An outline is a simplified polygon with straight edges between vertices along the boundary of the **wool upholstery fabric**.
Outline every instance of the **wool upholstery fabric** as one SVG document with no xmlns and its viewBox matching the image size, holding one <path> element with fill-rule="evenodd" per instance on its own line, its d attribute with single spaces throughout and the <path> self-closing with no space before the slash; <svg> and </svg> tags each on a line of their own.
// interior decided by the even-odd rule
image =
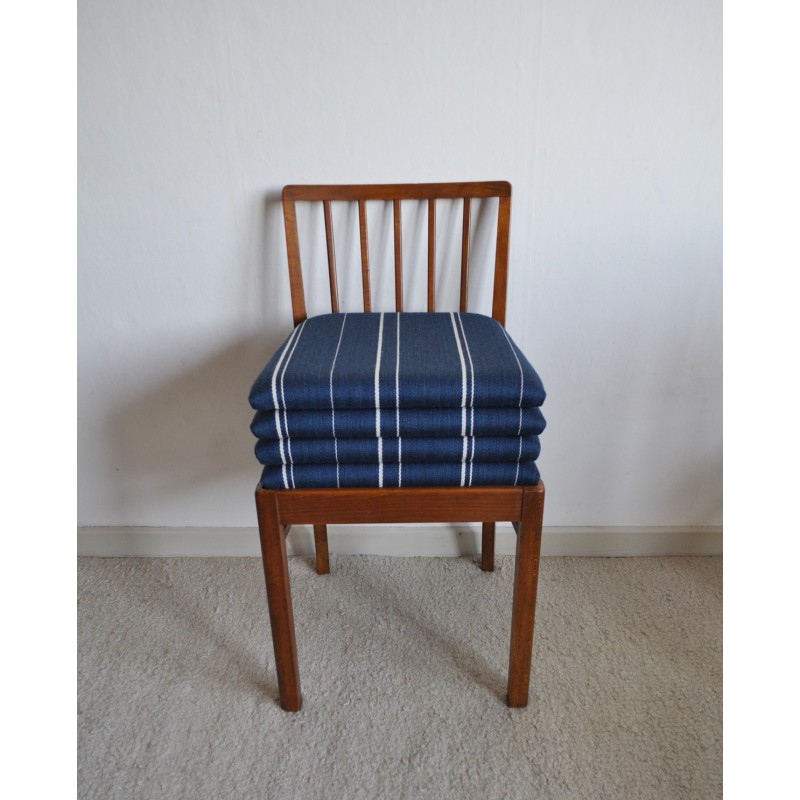
<svg viewBox="0 0 800 800">
<path fill-rule="evenodd" d="M 376 409 L 336 409 L 334 416 L 329 408 L 316 410 L 290 410 L 280 412 L 280 421 L 276 424 L 276 411 L 257 411 L 251 425 L 251 431 L 259 439 L 278 439 L 278 425 L 285 425 L 293 439 L 320 439 L 333 436 L 333 424 L 337 438 L 376 438 Z M 384 437 L 462 437 L 464 418 L 462 408 L 429 409 L 401 408 L 380 416 L 380 435 Z M 470 429 L 476 437 L 532 436 L 541 434 L 547 425 L 539 407 L 517 408 L 491 407 L 471 409 Z"/>
<path fill-rule="evenodd" d="M 346 464 L 287 464 L 279 466 L 266 466 L 262 473 L 262 485 L 266 488 L 282 489 L 287 488 L 330 488 L 399 487 L 430 486 L 529 485 L 539 483 L 539 472 L 534 461 L 516 463 L 458 463 Z"/>
<path fill-rule="evenodd" d="M 546 396 L 539 376 L 502 326 L 492 318 L 472 313 L 391 312 L 327 314 L 307 319 L 295 328 L 255 381 L 249 398 L 255 409 L 432 408 L 519 407 L 541 406 Z"/>
<path fill-rule="evenodd" d="M 250 428 L 259 439 L 254 452 L 264 467 L 261 484 L 266 488 L 290 489 L 297 488 L 513 485 L 538 483 L 539 435 L 546 425 L 539 408 L 546 397 L 540 377 L 502 326 L 492 318 L 470 313 L 388 313 L 327 314 L 305 320 L 287 338 L 254 382 L 249 401 L 257 411 Z"/>
<path fill-rule="evenodd" d="M 466 437 L 428 438 L 357 438 L 291 439 L 284 448 L 283 455 L 278 439 L 259 439 L 255 449 L 257 459 L 264 465 L 281 465 L 291 453 L 289 459 L 293 464 L 378 463 L 427 462 L 474 463 L 532 461 L 539 456 L 540 444 L 538 436 L 524 437 L 509 437 L 492 438 Z"/>
</svg>

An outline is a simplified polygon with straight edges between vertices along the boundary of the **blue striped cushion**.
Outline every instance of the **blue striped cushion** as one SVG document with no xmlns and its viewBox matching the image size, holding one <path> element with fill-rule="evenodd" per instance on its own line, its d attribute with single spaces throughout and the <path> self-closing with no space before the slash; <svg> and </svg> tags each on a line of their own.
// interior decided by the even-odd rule
<svg viewBox="0 0 800 800">
<path fill-rule="evenodd" d="M 354 409 L 518 407 L 540 406 L 546 397 L 539 376 L 499 323 L 486 316 L 469 313 L 404 313 L 332 313 L 308 319 L 295 329 L 255 381 L 250 394 L 250 405 L 259 410 L 290 409 Z"/>
<path fill-rule="evenodd" d="M 259 439 L 255 449 L 257 459 L 264 465 L 299 464 L 360 464 L 432 462 L 470 463 L 532 461 L 538 457 L 540 450 L 539 436 L 484 438 L 479 437 L 417 438 L 357 438 L 291 439 L 282 442 L 276 439 Z"/>
<path fill-rule="evenodd" d="M 262 473 L 262 486 L 269 489 L 302 488 L 358 488 L 430 486 L 533 485 L 539 482 L 539 472 L 534 461 L 518 463 L 487 463 L 463 464 L 421 463 L 385 464 L 347 464 L 266 466 Z"/>
<path fill-rule="evenodd" d="M 333 415 L 330 408 L 323 410 L 306 410 L 279 412 L 257 411 L 251 425 L 251 430 L 257 438 L 278 439 L 278 430 L 287 430 L 292 437 L 318 439 L 332 436 L 357 438 L 376 437 L 376 415 L 374 409 L 337 409 Z M 457 437 L 462 435 L 464 414 L 460 408 L 448 409 L 400 409 L 380 416 L 380 435 L 386 437 Z M 475 408 L 469 421 L 469 429 L 478 437 L 530 436 L 540 434 L 545 428 L 545 420 L 539 407 L 523 408 Z"/>
</svg>

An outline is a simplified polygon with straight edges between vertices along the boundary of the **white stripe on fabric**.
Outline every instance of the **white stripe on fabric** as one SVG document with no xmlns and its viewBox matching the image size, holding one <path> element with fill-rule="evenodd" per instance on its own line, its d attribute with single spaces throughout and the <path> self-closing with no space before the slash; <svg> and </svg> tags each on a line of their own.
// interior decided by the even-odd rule
<svg viewBox="0 0 800 800">
<path fill-rule="evenodd" d="M 519 406 L 521 409 L 522 405 L 524 386 L 524 373 L 520 362 L 510 338 L 505 329 L 501 325 L 501 329 L 505 335 L 507 340 L 508 340 L 509 346 L 516 361 L 520 372 L 521 385 L 520 389 Z M 521 425 L 520 430 L 521 432 Z"/>
<path fill-rule="evenodd" d="M 282 465 L 286 463 L 284 451 L 282 427 L 280 420 L 280 404 L 278 400 L 277 389 L 277 376 L 284 358 L 289 350 L 299 328 L 295 328 L 290 336 L 273 372 L 272 379 L 272 393 L 275 417 L 276 432 L 278 436 Z M 284 482 L 286 482 L 285 467 L 284 468 Z M 289 488 L 287 483 L 285 488 Z"/>
<path fill-rule="evenodd" d="M 330 385 L 330 389 L 332 424 L 332 430 L 334 445 L 336 464 L 336 470 L 337 488 L 339 488 L 339 472 L 338 449 L 335 424 L 335 414 L 333 388 L 333 375 L 342 339 L 347 317 L 347 312 L 343 316 L 343 320 L 339 338 L 333 359 L 331 368 L 329 381 Z"/>
<path fill-rule="evenodd" d="M 380 314 L 377 349 L 374 382 L 375 390 L 376 426 L 376 435 L 378 439 L 378 486 L 383 488 L 383 472 L 382 447 L 380 409 L 380 380 L 379 376 L 381 359 L 384 313 Z"/>
<path fill-rule="evenodd" d="M 521 435 L 522 419 L 522 404 L 524 385 L 524 373 L 520 362 L 507 331 L 502 325 L 501 327 L 508 341 L 511 350 L 518 365 L 520 372 L 521 382 L 519 404 L 519 426 L 518 430 L 519 442 L 519 447 L 516 471 L 514 485 L 518 483 L 520 459 L 521 459 L 522 439 Z"/>
<path fill-rule="evenodd" d="M 471 354 L 466 335 L 461 315 L 459 314 L 458 318 L 469 362 L 471 381 L 470 412 L 470 460 L 468 485 L 472 485 L 473 464 L 475 447 L 474 428 L 474 407 L 475 379 L 474 366 L 471 358 Z"/>
<path fill-rule="evenodd" d="M 288 428 L 288 420 L 284 392 L 284 378 L 290 361 L 293 355 L 303 331 L 306 321 L 299 326 L 297 336 L 295 339 L 288 357 L 285 362 L 281 376 L 281 404 L 283 408 L 284 422 L 284 428 L 286 436 L 286 441 L 289 460 L 290 473 L 292 484 L 292 488 L 296 488 L 294 482 L 293 462 L 290 439 Z M 289 488 L 286 476 L 286 465 L 284 461 L 283 469 L 283 473 L 285 488 Z"/>
<path fill-rule="evenodd" d="M 461 467 L 461 486 L 465 485 L 465 470 L 467 450 L 466 425 L 466 394 L 467 382 L 466 367 L 459 335 L 455 320 L 455 316 L 454 312 L 449 312 L 459 355 L 462 371 L 462 399 L 461 403 L 462 413 L 462 429 L 463 445 Z"/>
<path fill-rule="evenodd" d="M 402 487 L 402 441 L 400 435 L 400 418 L 399 395 L 399 377 L 400 355 L 400 314 L 397 312 L 397 316 L 396 336 L 397 340 L 396 357 L 396 378 L 395 382 L 396 396 L 396 433 L 398 441 L 398 487 Z"/>
</svg>

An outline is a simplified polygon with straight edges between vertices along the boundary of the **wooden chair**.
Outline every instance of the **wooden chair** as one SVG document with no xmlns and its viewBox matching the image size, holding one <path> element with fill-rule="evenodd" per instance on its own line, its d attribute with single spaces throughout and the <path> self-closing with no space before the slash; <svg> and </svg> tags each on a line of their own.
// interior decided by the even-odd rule
<svg viewBox="0 0 800 800">
<path fill-rule="evenodd" d="M 512 521 L 517 537 L 507 694 L 509 707 L 526 707 L 528 699 L 545 489 L 543 483 L 529 486 L 489 486 L 420 488 L 304 489 L 275 490 L 256 487 L 256 503 L 281 707 L 290 712 L 301 708 L 301 693 L 285 539 L 291 524 L 313 524 L 318 573 L 329 573 L 327 524 L 442 522 L 482 521 L 482 570 L 493 570 L 495 522 Z M 338 200 L 358 203 L 364 312 L 372 310 L 366 205 L 368 201 L 393 202 L 396 311 L 404 311 L 401 200 L 427 201 L 428 234 L 427 251 L 427 311 L 436 311 L 435 293 L 436 203 L 437 199 L 463 199 L 460 311 L 467 311 L 470 244 L 471 202 L 474 198 L 499 198 L 492 315 L 501 325 L 505 325 L 511 185 L 503 182 L 485 182 L 422 184 L 285 186 L 282 194 L 294 324 L 298 325 L 307 318 L 301 265 L 296 210 L 297 201 L 322 202 L 324 216 L 332 312 L 339 312 L 339 303 L 331 203 Z"/>
</svg>

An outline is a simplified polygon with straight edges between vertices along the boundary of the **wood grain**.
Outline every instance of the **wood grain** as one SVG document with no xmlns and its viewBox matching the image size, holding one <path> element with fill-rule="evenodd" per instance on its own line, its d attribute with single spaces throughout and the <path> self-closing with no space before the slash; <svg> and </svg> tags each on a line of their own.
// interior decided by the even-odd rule
<svg viewBox="0 0 800 800">
<path fill-rule="evenodd" d="M 494 570 L 495 538 L 495 522 L 484 522 L 482 526 L 481 568 L 482 570 L 490 572 Z"/>
<path fill-rule="evenodd" d="M 528 702 L 530 674 L 541 543 L 544 499 L 544 486 L 541 482 L 537 487 L 525 487 L 523 494 L 522 514 L 517 529 L 517 540 L 512 617 L 512 629 L 509 662 L 507 703 L 511 708 L 525 707 Z"/>
<path fill-rule="evenodd" d="M 521 519 L 522 487 L 479 487 L 382 488 L 338 489 L 299 489 L 276 491 L 276 499 L 280 524 L 332 524 L 438 522 L 509 521 Z"/>
<path fill-rule="evenodd" d="M 463 201 L 461 264 L 460 306 L 460 311 L 464 312 L 468 311 L 468 290 L 469 268 L 470 242 L 471 208 L 471 198 L 465 197 Z"/>
<path fill-rule="evenodd" d="M 436 245 L 436 201 L 433 197 L 428 200 L 428 251 L 427 258 L 428 276 L 427 293 L 428 312 L 432 312 L 436 311 L 435 295 L 436 261 L 435 255 Z"/>
<path fill-rule="evenodd" d="M 402 224 L 401 201 L 394 198 L 393 203 L 394 243 L 395 273 L 395 304 L 397 312 L 403 312 L 403 279 L 402 246 Z"/>
<path fill-rule="evenodd" d="M 302 704 L 293 614 L 284 531 L 277 518 L 276 492 L 257 489 L 256 494 L 256 503 L 263 563 L 281 707 L 287 711 L 298 711 Z"/>
<path fill-rule="evenodd" d="M 420 183 L 408 184 L 288 185 L 283 188 L 283 199 L 308 201 L 339 200 L 423 200 L 430 198 L 451 199 L 466 197 L 511 197 L 511 184 L 506 181 L 485 181 L 480 182 Z"/>
<path fill-rule="evenodd" d="M 394 213 L 395 309 L 404 311 L 401 200 L 424 200 L 428 201 L 427 286 L 427 310 L 436 310 L 436 199 L 464 199 L 462 238 L 460 310 L 468 312 L 469 250 L 471 198 L 499 197 L 499 203 L 492 306 L 492 317 L 505 325 L 509 244 L 511 186 L 507 181 L 405 184 L 290 185 L 283 188 L 283 201 L 294 325 L 307 319 L 295 205 L 297 201 L 322 202 L 324 209 L 331 304 L 333 312 L 339 311 L 339 301 L 331 207 L 333 201 L 357 202 L 358 210 L 362 281 L 363 307 L 365 312 L 372 311 L 370 262 L 366 202 L 372 200 L 392 201 Z"/>
<path fill-rule="evenodd" d="M 284 209 L 284 219 L 290 282 L 290 288 L 294 326 L 300 325 L 306 318 L 306 311 L 300 254 L 295 202 L 284 199 L 283 205 Z"/>
<path fill-rule="evenodd" d="M 331 300 L 331 309 L 333 313 L 339 313 L 339 308 L 338 285 L 337 278 L 334 236 L 332 218 L 331 204 L 329 200 L 323 202 L 327 254 L 329 274 L 329 280 Z"/>
<path fill-rule="evenodd" d="M 510 220 L 510 195 L 500 198 L 498 213 L 498 223 L 495 268 L 495 276 L 493 294 L 492 317 L 505 327 L 509 242 Z"/>
<path fill-rule="evenodd" d="M 316 561 L 316 566 L 318 574 L 329 574 L 330 570 L 329 563 L 327 528 L 326 524 L 314 524 L 314 530 Z"/>
<path fill-rule="evenodd" d="M 362 272 L 363 306 L 364 312 L 371 312 L 370 274 L 368 236 L 366 208 L 366 201 L 359 198 L 358 203 L 360 241 Z"/>
</svg>

